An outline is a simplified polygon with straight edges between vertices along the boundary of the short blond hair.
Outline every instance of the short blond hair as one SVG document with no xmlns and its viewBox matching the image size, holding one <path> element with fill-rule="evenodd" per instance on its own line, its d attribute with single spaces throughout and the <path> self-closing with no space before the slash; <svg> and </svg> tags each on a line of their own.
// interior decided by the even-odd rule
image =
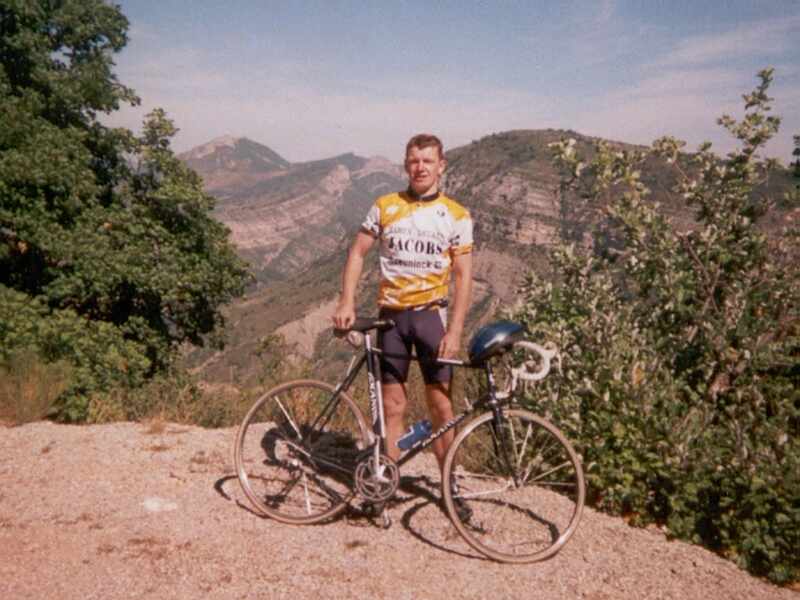
<svg viewBox="0 0 800 600">
<path fill-rule="evenodd" d="M 437 148 L 440 160 L 444 158 L 444 151 L 442 142 L 438 137 L 432 134 L 422 133 L 414 136 L 409 140 L 406 146 L 406 155 L 407 157 L 411 149 L 415 147 L 421 150 L 428 147 L 433 147 Z"/>
</svg>

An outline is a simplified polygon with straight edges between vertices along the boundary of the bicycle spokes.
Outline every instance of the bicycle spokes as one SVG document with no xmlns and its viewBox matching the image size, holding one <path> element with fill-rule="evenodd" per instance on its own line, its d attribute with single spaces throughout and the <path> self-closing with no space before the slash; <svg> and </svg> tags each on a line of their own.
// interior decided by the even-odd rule
<svg viewBox="0 0 800 600">
<path fill-rule="evenodd" d="M 248 498 L 259 511 L 279 520 L 291 523 L 311 523 L 333 516 L 342 510 L 352 495 L 353 473 L 359 457 L 368 440 L 368 431 L 362 415 L 346 394 L 336 394 L 331 386 L 318 382 L 304 380 L 277 387 L 260 398 L 247 415 L 237 436 L 235 458 L 239 479 Z"/>
<path fill-rule="evenodd" d="M 457 437 L 445 463 L 445 469 L 455 478 L 458 492 L 445 493 L 445 502 L 457 528 L 471 545 L 488 556 L 506 562 L 528 562 L 551 556 L 564 544 L 577 526 L 585 497 L 583 476 L 577 456 L 558 430 L 542 419 L 526 411 L 509 408 L 499 417 L 487 414 L 470 423 Z M 468 506 L 469 510 L 457 509 L 456 501 Z M 459 514 L 469 514 L 469 519 L 460 519 Z"/>
</svg>

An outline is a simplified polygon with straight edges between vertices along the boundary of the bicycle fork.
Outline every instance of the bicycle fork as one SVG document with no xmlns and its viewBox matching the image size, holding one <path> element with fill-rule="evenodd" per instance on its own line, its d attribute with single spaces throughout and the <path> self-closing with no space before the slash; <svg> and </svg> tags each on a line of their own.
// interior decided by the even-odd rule
<svg viewBox="0 0 800 600">
<path fill-rule="evenodd" d="M 493 373 L 487 364 L 485 369 L 489 391 L 489 400 L 488 405 L 492 411 L 493 417 L 491 424 L 493 448 L 496 456 L 504 463 L 510 474 L 515 487 L 520 487 L 521 483 L 513 459 L 509 443 L 514 443 L 513 436 L 513 431 L 507 431 L 503 426 L 506 419 L 497 400 L 495 381 Z"/>
</svg>

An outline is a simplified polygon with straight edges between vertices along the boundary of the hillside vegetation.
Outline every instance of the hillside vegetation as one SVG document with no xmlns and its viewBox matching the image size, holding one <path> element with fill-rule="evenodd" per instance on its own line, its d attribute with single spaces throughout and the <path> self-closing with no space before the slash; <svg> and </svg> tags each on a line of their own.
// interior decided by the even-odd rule
<svg viewBox="0 0 800 600">
<path fill-rule="evenodd" d="M 0 360 L 10 367 L 34 356 L 46 364 L 65 360 L 72 365 L 68 382 L 50 413 L 61 420 L 82 421 L 89 417 L 91 398 L 117 388 L 136 389 L 159 374 L 169 370 L 182 344 L 206 344 L 223 323 L 220 307 L 243 292 L 248 272 L 228 241 L 228 230 L 210 216 L 215 200 L 203 191 L 201 179 L 172 155 L 168 142 L 176 130 L 160 109 L 149 114 L 141 135 L 103 126 L 96 115 L 113 111 L 122 103 L 139 103 L 133 91 L 120 84 L 112 72 L 112 56 L 126 45 L 128 22 L 118 8 L 100 0 L 3 3 L 0 7 L 0 241 Z"/>
<path fill-rule="evenodd" d="M 651 150 L 620 151 L 601 141 L 589 161 L 583 158 L 572 139 L 553 144 L 563 172 L 561 194 L 597 216 L 591 235 L 580 244 L 564 244 L 554 247 L 551 277 L 531 273 L 524 291 L 524 301 L 512 317 L 526 323 L 535 337 L 554 341 L 561 348 L 563 375 L 549 379 L 527 400 L 535 410 L 544 411 L 564 429 L 582 453 L 594 505 L 640 524 L 659 523 L 672 535 L 703 544 L 738 562 L 750 571 L 784 584 L 800 577 L 800 363 L 800 189 L 778 197 L 756 192 L 774 166 L 760 157 L 760 151 L 777 129 L 780 119 L 769 115 L 771 70 L 765 70 L 758 89 L 745 96 L 747 114 L 740 123 L 726 116 L 719 121 L 739 140 L 740 148 L 721 160 L 705 145 L 692 157 L 680 156 L 681 142 L 667 137 L 655 142 Z M 684 230 L 653 205 L 640 165 L 656 159 L 676 178 L 672 201 L 695 219 L 691 227 Z M 760 225 L 781 216 L 780 229 L 767 235 Z"/>
</svg>

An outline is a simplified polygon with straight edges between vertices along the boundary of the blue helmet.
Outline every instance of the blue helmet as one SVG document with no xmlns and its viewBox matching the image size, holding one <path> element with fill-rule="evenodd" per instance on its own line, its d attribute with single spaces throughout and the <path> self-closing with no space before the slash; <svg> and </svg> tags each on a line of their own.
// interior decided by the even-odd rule
<svg viewBox="0 0 800 600">
<path fill-rule="evenodd" d="M 489 358 L 501 353 L 523 337 L 525 330 L 521 324 L 503 320 L 489 324 L 478 330 L 469 342 L 468 353 L 470 363 L 475 364 L 483 363 Z"/>
</svg>

